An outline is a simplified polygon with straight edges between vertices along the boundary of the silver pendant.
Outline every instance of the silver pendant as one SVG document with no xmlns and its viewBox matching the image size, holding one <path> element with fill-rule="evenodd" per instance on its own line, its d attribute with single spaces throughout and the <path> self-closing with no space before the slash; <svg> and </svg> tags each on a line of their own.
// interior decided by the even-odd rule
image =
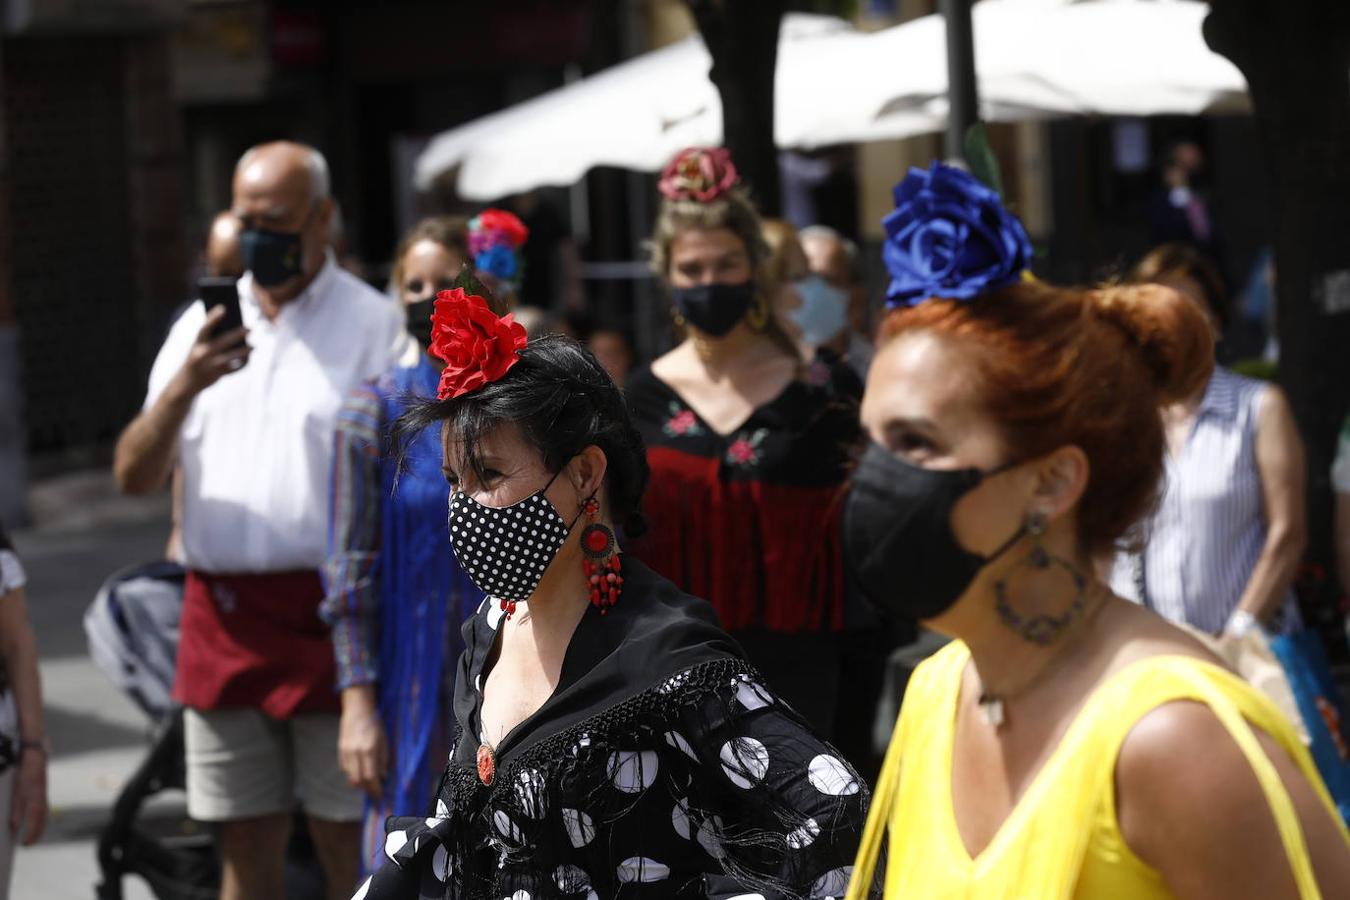
<svg viewBox="0 0 1350 900">
<path fill-rule="evenodd" d="M 1004 703 L 999 697 L 982 697 L 979 702 L 980 709 L 989 725 L 995 728 L 999 727 L 1004 723 L 1005 717 Z"/>
</svg>

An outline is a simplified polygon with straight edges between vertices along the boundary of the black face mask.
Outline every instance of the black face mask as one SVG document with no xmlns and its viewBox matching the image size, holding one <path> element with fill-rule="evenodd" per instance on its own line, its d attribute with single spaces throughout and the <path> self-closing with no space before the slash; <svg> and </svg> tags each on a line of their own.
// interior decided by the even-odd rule
<svg viewBox="0 0 1350 900">
<path fill-rule="evenodd" d="M 843 536 L 846 561 L 867 598 L 879 608 L 905 618 L 927 621 L 945 612 L 960 598 L 984 566 L 1003 554 L 1024 535 L 1022 528 L 988 558 L 968 551 L 957 542 L 951 526 L 951 514 L 956 503 L 985 479 L 1016 464 L 1008 464 L 987 472 L 976 469 L 946 470 L 925 469 L 900 460 L 881 446 L 871 441 L 853 476 L 844 511 Z"/>
<path fill-rule="evenodd" d="M 431 319 L 434 308 L 435 297 L 433 296 L 405 305 L 406 323 L 407 330 L 424 350 L 430 346 L 432 334 L 432 323 Z"/>
<path fill-rule="evenodd" d="M 297 233 L 278 232 L 257 228 L 249 228 L 240 233 L 241 254 L 245 268 L 252 273 L 254 280 L 263 287 L 278 286 L 300 275 L 303 269 L 302 262 L 303 253 L 301 235 Z"/>
<path fill-rule="evenodd" d="M 734 284 L 718 283 L 671 289 L 672 297 L 676 310 L 691 326 L 711 337 L 722 337 L 731 331 L 745 316 L 755 298 L 755 285 L 753 280 Z"/>
</svg>

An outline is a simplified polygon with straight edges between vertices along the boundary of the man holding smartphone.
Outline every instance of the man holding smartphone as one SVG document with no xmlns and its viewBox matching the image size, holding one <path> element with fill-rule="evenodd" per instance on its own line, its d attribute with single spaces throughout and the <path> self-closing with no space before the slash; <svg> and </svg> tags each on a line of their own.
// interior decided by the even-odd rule
<svg viewBox="0 0 1350 900">
<path fill-rule="evenodd" d="M 189 813 L 199 820 L 221 823 L 222 899 L 282 897 L 283 858 L 295 806 L 304 808 L 332 898 L 348 897 L 356 878 L 361 800 L 341 771 L 337 760 L 338 708 L 331 638 L 317 615 L 322 592 L 317 570 L 324 560 L 335 417 L 347 390 L 387 369 L 403 323 L 394 303 L 338 267 L 326 245 L 333 207 L 326 163 L 314 148 L 280 141 L 255 147 L 240 158 L 233 182 L 233 213 L 242 226 L 240 244 L 246 271 L 234 291 L 239 325 L 219 330 L 231 310 L 227 296 L 193 304 L 174 325 L 153 366 L 145 406 L 119 438 L 113 469 L 122 491 L 142 494 L 161 487 L 176 461 L 182 469 L 182 549 L 188 571 L 174 696 L 185 705 Z"/>
</svg>

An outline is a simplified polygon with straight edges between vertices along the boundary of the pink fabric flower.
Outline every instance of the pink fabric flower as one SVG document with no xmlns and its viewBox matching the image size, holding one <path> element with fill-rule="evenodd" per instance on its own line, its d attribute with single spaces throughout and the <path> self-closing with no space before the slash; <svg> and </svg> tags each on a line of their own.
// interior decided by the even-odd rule
<svg viewBox="0 0 1350 900">
<path fill-rule="evenodd" d="M 693 200 L 706 203 L 717 199 L 732 189 L 739 181 L 739 175 L 726 148 L 694 148 L 683 149 L 665 168 L 658 183 L 658 189 L 663 196 L 672 200 Z"/>
<path fill-rule="evenodd" d="M 727 453 L 728 457 L 734 462 L 740 464 L 748 464 L 754 461 L 756 457 L 756 448 L 751 442 L 743 438 L 739 438 L 729 446 Z"/>
<path fill-rule="evenodd" d="M 488 208 L 470 220 L 468 227 L 468 243 L 471 253 L 475 255 L 499 246 L 517 250 L 527 241 L 529 230 L 517 216 L 507 211 L 494 208 Z"/>
<path fill-rule="evenodd" d="M 669 420 L 666 427 L 671 432 L 677 435 L 683 435 L 696 428 L 697 424 L 692 411 L 688 410 L 683 410 Z"/>
</svg>

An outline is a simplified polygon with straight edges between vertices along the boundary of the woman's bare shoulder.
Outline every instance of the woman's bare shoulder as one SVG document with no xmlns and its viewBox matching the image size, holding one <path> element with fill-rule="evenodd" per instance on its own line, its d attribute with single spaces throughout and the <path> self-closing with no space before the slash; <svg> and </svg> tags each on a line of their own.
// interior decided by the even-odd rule
<svg viewBox="0 0 1350 900">
<path fill-rule="evenodd" d="M 1109 670 L 1114 671 L 1144 659 L 1161 656 L 1178 656 L 1189 657 L 1226 668 L 1230 668 L 1217 651 L 1217 638 L 1191 629 L 1177 626 L 1145 608 L 1125 599 L 1114 597 L 1112 601 L 1113 614 L 1106 626 L 1113 632 L 1107 651 L 1110 659 Z"/>
</svg>

